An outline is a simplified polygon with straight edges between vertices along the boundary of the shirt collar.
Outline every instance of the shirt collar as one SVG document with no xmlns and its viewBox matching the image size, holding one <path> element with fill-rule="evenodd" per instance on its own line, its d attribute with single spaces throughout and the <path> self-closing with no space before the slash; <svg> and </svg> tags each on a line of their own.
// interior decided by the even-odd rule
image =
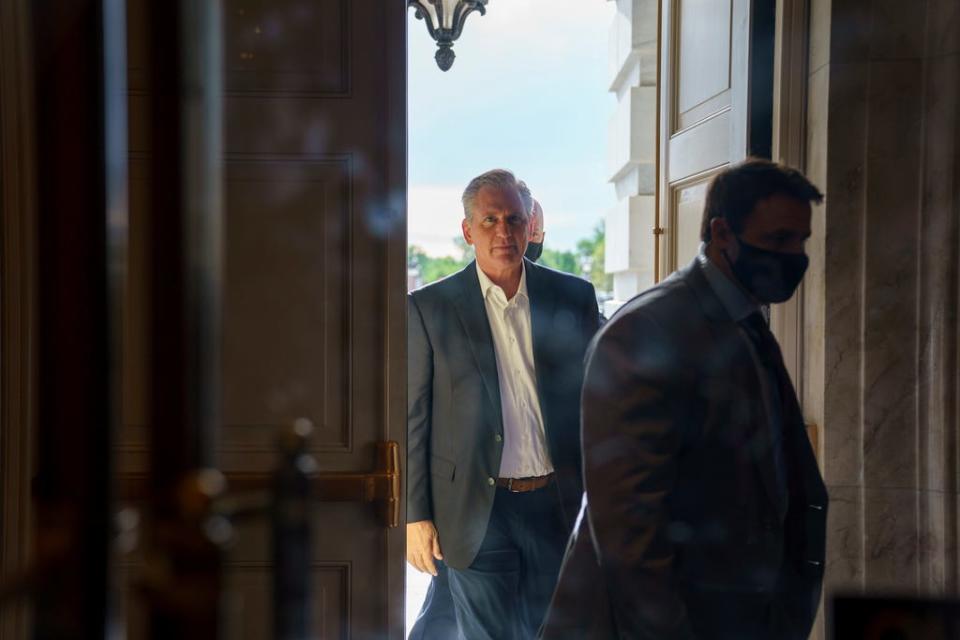
<svg viewBox="0 0 960 640">
<path fill-rule="evenodd" d="M 504 304 L 508 304 L 519 298 L 528 299 L 526 280 L 525 264 L 521 261 L 521 277 L 519 287 L 514 298 L 508 301 L 501 287 L 495 284 L 482 270 L 477 261 L 476 266 L 483 298 L 486 299 L 491 293 Z"/>
<path fill-rule="evenodd" d="M 734 282 L 715 265 L 705 254 L 705 243 L 701 243 L 699 248 L 698 259 L 705 276 L 711 288 L 720 300 L 724 308 L 733 320 L 737 322 L 760 310 L 759 305 L 753 300 Z"/>
</svg>

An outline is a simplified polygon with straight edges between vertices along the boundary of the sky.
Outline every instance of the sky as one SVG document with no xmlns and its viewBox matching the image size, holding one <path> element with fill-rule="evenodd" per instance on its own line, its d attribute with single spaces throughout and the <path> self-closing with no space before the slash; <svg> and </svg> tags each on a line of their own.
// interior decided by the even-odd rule
<svg viewBox="0 0 960 640">
<path fill-rule="evenodd" d="M 471 178 L 491 168 L 508 168 L 527 183 L 545 210 L 546 247 L 562 250 L 573 249 L 579 239 L 587 236 L 616 201 L 613 185 L 607 181 L 606 146 L 608 123 L 616 102 L 609 85 L 607 36 L 616 5 L 606 0 L 489 0 L 486 16 L 475 12 L 467 18 L 463 33 L 453 48 L 457 57 L 450 72 L 441 72 L 434 59 L 435 45 L 422 22 L 408 11 L 409 191 L 408 241 L 434 256 L 457 254 L 452 239 L 460 234 L 461 193 Z"/>
</svg>

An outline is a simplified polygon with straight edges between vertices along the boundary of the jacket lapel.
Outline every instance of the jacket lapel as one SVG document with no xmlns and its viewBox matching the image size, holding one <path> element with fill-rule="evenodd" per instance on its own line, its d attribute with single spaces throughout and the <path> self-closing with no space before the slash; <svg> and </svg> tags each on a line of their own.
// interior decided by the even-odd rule
<svg viewBox="0 0 960 640">
<path fill-rule="evenodd" d="M 774 418 L 768 414 L 765 402 L 759 411 L 765 421 L 757 424 L 753 432 L 747 434 L 750 449 L 755 452 L 753 456 L 763 481 L 764 486 L 769 499 L 781 521 L 786 513 L 787 505 L 784 501 L 784 497 L 778 489 L 777 473 L 775 459 L 772 449 L 774 445 L 770 431 L 770 423 Z M 785 446 L 788 435 L 789 425 L 788 416 L 781 415 L 781 428 Z M 759 384 L 759 372 L 755 372 L 751 377 Z M 752 388 L 758 389 L 763 388 L 758 384 Z"/>
<path fill-rule="evenodd" d="M 711 322 L 733 322 L 722 303 L 710 285 L 697 257 L 681 271 L 676 272 L 676 276 L 686 281 L 694 292 L 704 313 Z"/>
<path fill-rule="evenodd" d="M 554 317 L 557 300 L 553 288 L 545 281 L 543 270 L 532 262 L 525 259 L 526 279 L 531 311 L 531 328 L 533 347 L 534 364 L 537 381 L 538 396 L 541 403 L 541 412 L 546 424 L 547 414 L 545 403 L 545 375 L 549 359 L 549 346 L 551 342 L 551 324 Z"/>
<path fill-rule="evenodd" d="M 746 379 L 741 388 L 761 389 L 760 374 L 749 351 L 750 347 L 747 338 L 732 320 L 707 280 L 696 257 L 693 262 L 678 273 L 678 277 L 684 278 L 696 294 L 702 309 L 713 325 L 713 339 L 716 345 L 734 339 L 743 346 L 737 351 Z M 767 412 L 764 401 L 752 430 L 746 430 L 742 433 L 743 445 L 748 451 L 762 478 L 762 483 L 772 505 L 781 518 L 785 513 L 785 505 L 778 489 L 774 455 L 771 450 L 773 445 L 770 430 L 770 422 L 773 418 Z M 786 429 L 787 416 L 782 416 L 783 428 Z"/>
<path fill-rule="evenodd" d="M 481 290 L 475 261 L 471 263 L 456 276 L 459 280 L 459 295 L 454 299 L 454 304 L 463 326 L 490 402 L 498 424 L 502 430 L 502 413 L 496 359 L 492 335 Z"/>
</svg>

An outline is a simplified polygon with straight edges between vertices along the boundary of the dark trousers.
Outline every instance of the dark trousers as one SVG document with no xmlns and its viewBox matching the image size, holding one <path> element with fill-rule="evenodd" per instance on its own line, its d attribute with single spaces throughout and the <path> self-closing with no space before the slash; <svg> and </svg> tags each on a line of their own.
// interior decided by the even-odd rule
<svg viewBox="0 0 960 640">
<path fill-rule="evenodd" d="M 477 556 L 467 569 L 449 569 L 449 579 L 461 638 L 468 640 L 505 640 L 534 638 L 545 614 L 556 583 L 568 535 L 556 484 L 552 483 L 542 489 L 521 493 L 513 493 L 498 487 L 485 536 Z"/>
<path fill-rule="evenodd" d="M 456 640 L 458 633 L 454 605 L 448 579 L 448 569 L 442 561 L 435 561 L 438 575 L 431 579 L 424 603 L 408 636 L 408 640 Z"/>
</svg>

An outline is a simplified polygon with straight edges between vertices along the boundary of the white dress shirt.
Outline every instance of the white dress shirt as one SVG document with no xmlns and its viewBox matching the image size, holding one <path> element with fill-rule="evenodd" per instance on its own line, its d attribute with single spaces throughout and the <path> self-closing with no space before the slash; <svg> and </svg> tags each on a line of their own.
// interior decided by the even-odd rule
<svg viewBox="0 0 960 640">
<path fill-rule="evenodd" d="M 542 476 L 554 472 L 548 451 L 537 387 L 533 354 L 531 312 L 526 283 L 525 267 L 522 267 L 519 289 L 512 299 L 508 300 L 502 288 L 492 282 L 477 265 L 479 280 L 495 348 L 504 431 L 503 446 L 499 475 L 506 478 L 521 478 Z"/>
</svg>

